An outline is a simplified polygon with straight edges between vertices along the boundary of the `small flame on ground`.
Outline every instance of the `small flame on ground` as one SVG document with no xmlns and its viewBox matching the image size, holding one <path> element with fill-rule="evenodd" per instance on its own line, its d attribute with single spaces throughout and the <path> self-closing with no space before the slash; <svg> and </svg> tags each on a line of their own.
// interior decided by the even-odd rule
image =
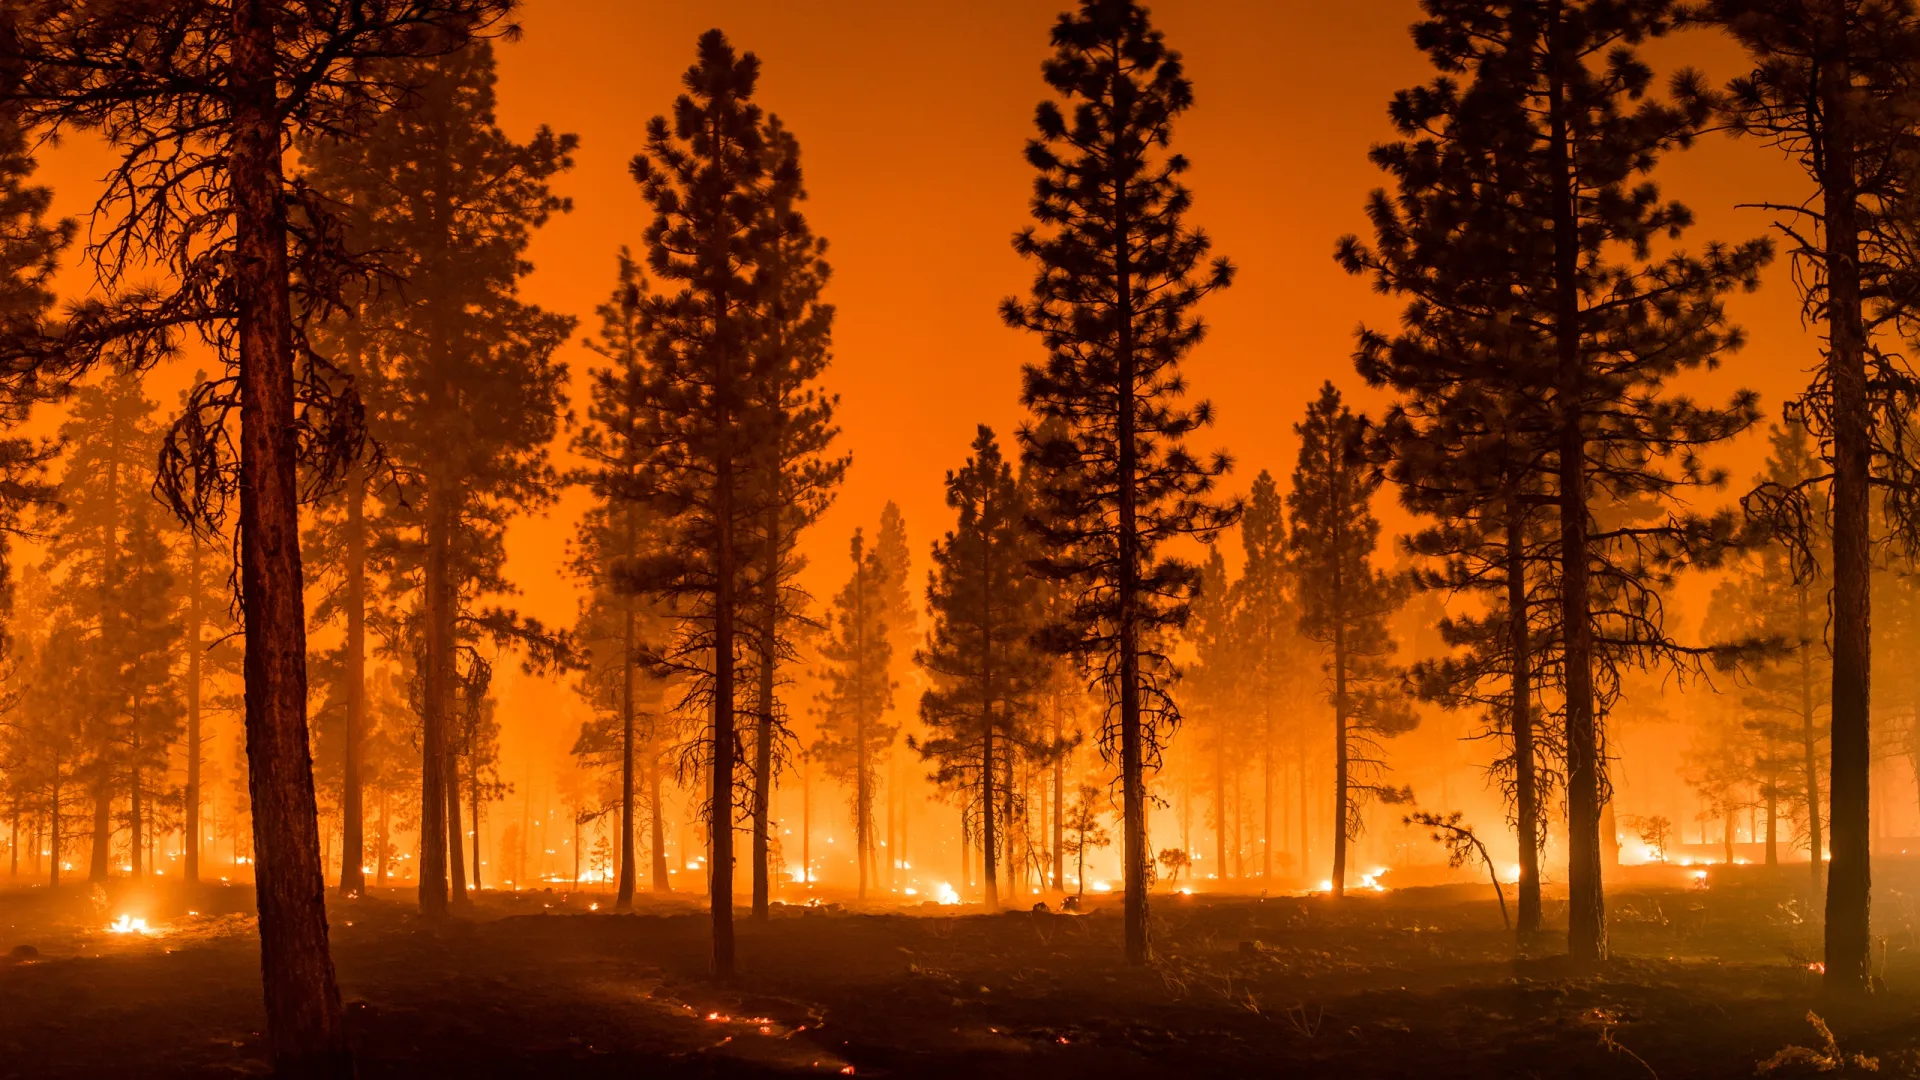
<svg viewBox="0 0 1920 1080">
<path fill-rule="evenodd" d="M 935 885 L 935 896 L 938 903 L 942 905 L 956 905 L 961 902 L 961 898 L 955 889 L 948 883 L 942 882 Z"/>
<path fill-rule="evenodd" d="M 146 919 L 133 917 L 123 914 L 107 927 L 108 932 L 124 934 L 129 933 L 145 934 L 150 931 Z"/>
</svg>

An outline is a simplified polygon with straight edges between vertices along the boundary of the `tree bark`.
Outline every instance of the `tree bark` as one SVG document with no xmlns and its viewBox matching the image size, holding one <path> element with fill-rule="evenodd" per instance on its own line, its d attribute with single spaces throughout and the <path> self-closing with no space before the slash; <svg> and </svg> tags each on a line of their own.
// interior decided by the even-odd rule
<svg viewBox="0 0 1920 1080">
<path fill-rule="evenodd" d="M 1538 933 L 1542 924 L 1538 847 L 1540 824 L 1536 778 L 1532 702 L 1531 648 L 1525 550 L 1527 518 L 1518 500 L 1511 509 L 1507 535 L 1507 576 L 1509 623 L 1509 649 L 1512 667 L 1510 722 L 1513 745 L 1519 873 L 1516 902 L 1516 932 L 1523 937 Z"/>
<path fill-rule="evenodd" d="M 763 922 L 770 916 L 770 818 L 772 785 L 775 694 L 777 682 L 779 593 L 780 587 L 780 514 L 777 507 L 765 512 L 765 547 L 762 553 L 762 593 L 757 642 L 759 658 L 752 819 L 752 916 Z"/>
<path fill-rule="evenodd" d="M 1871 439 L 1861 302 L 1855 149 L 1851 118 L 1851 70 L 1847 59 L 1849 4 L 1844 0 L 1830 0 L 1816 25 L 1824 55 L 1816 64 L 1820 108 L 1824 118 L 1822 173 L 1833 466 L 1832 497 L 1833 565 L 1830 819 L 1832 858 L 1829 866 L 1825 912 L 1824 986 L 1830 991 L 1864 994 L 1870 987 L 1870 586 L 1871 568 L 1870 501 Z"/>
<path fill-rule="evenodd" d="M 446 771 L 448 755 L 447 707 L 451 692 L 452 633 L 453 627 L 449 556 L 452 525 L 447 484 L 433 484 L 428 493 L 425 580 L 425 628 L 421 742 L 421 804 L 418 900 L 421 915 L 434 918 L 446 915 L 449 907 L 447 790 L 449 778 Z"/>
<path fill-rule="evenodd" d="M 1598 962 L 1607 959 L 1608 947 L 1599 835 L 1604 783 L 1592 680 L 1593 642 L 1590 614 L 1588 547 L 1588 493 L 1579 282 L 1579 247 L 1573 152 L 1570 143 L 1565 67 L 1578 62 L 1565 54 L 1560 0 L 1550 0 L 1548 28 L 1549 108 L 1549 156 L 1555 259 L 1553 290 L 1555 299 L 1554 328 L 1558 359 L 1559 508 L 1569 844 L 1569 953 L 1576 962 Z"/>
<path fill-rule="evenodd" d="M 306 712 L 306 647 L 296 468 L 297 455 L 285 197 L 273 22 L 277 8 L 264 0 L 235 0 L 230 80 L 232 136 L 227 158 L 235 235 L 233 283 L 238 315 L 241 469 L 240 497 L 241 581 L 245 632 L 245 724 L 254 838 L 255 881 L 270 1059 L 281 1077 L 344 1077 L 353 1074 L 329 945 Z"/>
<path fill-rule="evenodd" d="M 364 507 L 367 480 L 364 468 L 356 463 L 346 483 L 345 590 L 346 623 L 345 642 L 347 709 L 344 742 L 342 805 L 342 862 L 339 889 L 344 896 L 357 897 L 365 891 L 364 796 L 363 791 L 364 745 L 367 709 L 365 676 L 366 534 Z"/>
<path fill-rule="evenodd" d="M 189 885 L 200 881 L 202 774 L 202 667 L 205 645 L 202 639 L 204 620 L 201 540 L 197 532 L 190 531 L 187 648 L 186 786 L 184 796 L 183 878 Z"/>
<path fill-rule="evenodd" d="M 621 792 L 619 859 L 619 875 L 614 911 L 622 913 L 632 910 L 637 874 L 635 855 L 635 771 L 636 619 L 633 594 L 627 592 L 622 594 L 621 719 Z M 636 541 L 633 508 L 630 504 L 622 508 L 622 554 L 628 561 L 634 557 Z M 630 320 L 628 334 L 631 341 L 632 330 Z"/>
</svg>

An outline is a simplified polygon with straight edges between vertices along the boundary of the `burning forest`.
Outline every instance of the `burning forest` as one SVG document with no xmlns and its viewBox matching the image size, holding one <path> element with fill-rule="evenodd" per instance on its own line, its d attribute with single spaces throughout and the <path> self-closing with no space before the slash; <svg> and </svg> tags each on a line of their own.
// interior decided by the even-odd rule
<svg viewBox="0 0 1920 1080">
<path fill-rule="evenodd" d="M 1047 0 L 899 5 L 878 0 L 0 0 L 0 1076 L 1343 1077 L 1920 1075 L 1920 316 L 1920 5 L 1910 0 L 1375 0 L 1353 5 Z"/>
</svg>

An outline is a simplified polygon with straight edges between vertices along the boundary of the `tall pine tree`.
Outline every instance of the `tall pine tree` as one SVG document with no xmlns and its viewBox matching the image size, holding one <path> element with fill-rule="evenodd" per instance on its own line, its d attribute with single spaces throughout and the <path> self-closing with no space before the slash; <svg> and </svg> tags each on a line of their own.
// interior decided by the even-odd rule
<svg viewBox="0 0 1920 1080">
<path fill-rule="evenodd" d="M 1046 545 L 1045 574 L 1073 584 L 1072 607 L 1051 635 L 1054 646 L 1088 657 L 1107 699 L 1100 744 L 1119 769 L 1122 786 L 1126 954 L 1135 965 L 1149 961 L 1148 889 L 1152 858 L 1147 831 L 1148 775 L 1180 713 L 1170 692 L 1171 664 L 1152 642 L 1183 621 L 1197 581 L 1197 568 L 1163 549 L 1177 537 L 1209 538 L 1232 523 L 1238 509 L 1213 497 L 1214 481 L 1230 467 L 1223 454 L 1204 461 L 1187 450 L 1186 439 L 1213 421 L 1208 403 L 1186 403 L 1181 363 L 1205 334 L 1194 308 L 1206 294 L 1231 282 L 1233 270 L 1224 259 L 1205 264 L 1211 241 L 1185 221 L 1192 195 L 1182 181 L 1189 161 L 1171 149 L 1172 125 L 1194 102 L 1181 59 L 1132 0 L 1085 0 L 1056 22 L 1043 77 L 1060 99 L 1041 103 L 1026 158 L 1037 172 L 1032 209 L 1036 224 L 1016 236 L 1015 250 L 1038 265 L 1029 299 L 1003 302 L 1006 323 L 1038 334 L 1049 358 L 1025 370 L 1022 401 L 1043 423 L 1021 431 L 1023 451 L 1044 468 L 1036 519 Z"/>
</svg>

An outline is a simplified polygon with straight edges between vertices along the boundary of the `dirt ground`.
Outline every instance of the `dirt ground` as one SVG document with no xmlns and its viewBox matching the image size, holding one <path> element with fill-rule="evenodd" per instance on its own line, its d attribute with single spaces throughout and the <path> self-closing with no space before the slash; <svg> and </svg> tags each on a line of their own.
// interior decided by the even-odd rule
<svg viewBox="0 0 1920 1080">
<path fill-rule="evenodd" d="M 435 926 L 414 919 L 401 892 L 333 905 L 333 943 L 362 1077 L 775 1077 L 850 1074 L 881 1077 L 1494 1077 L 1920 1076 L 1920 862 L 1877 867 L 1875 923 L 1881 990 L 1863 1005 L 1823 1001 L 1818 990 L 1818 912 L 1809 910 L 1805 867 L 1715 867 L 1702 883 L 1680 870 L 1616 884 L 1610 900 L 1616 960 L 1596 972 L 1570 970 L 1553 935 L 1517 950 L 1486 888 L 1437 887 L 1333 899 L 1169 895 L 1156 899 L 1156 966 L 1131 970 L 1121 961 L 1118 902 L 1091 896 L 1084 916 L 931 907 L 899 913 L 787 908 L 766 924 L 740 923 L 741 978 L 730 988 L 706 980 L 705 923 L 689 897 L 645 901 L 640 915 L 608 915 L 605 894 L 485 893 L 470 917 Z M 249 886 L 139 893 L 81 887 L 0 890 L 0 987 L 0 1077 L 252 1076 L 266 1073 Z M 108 923 L 139 909 L 149 932 L 110 933 Z M 1809 1013 L 1831 1026 L 1838 1048 L 1822 1037 Z"/>
</svg>

